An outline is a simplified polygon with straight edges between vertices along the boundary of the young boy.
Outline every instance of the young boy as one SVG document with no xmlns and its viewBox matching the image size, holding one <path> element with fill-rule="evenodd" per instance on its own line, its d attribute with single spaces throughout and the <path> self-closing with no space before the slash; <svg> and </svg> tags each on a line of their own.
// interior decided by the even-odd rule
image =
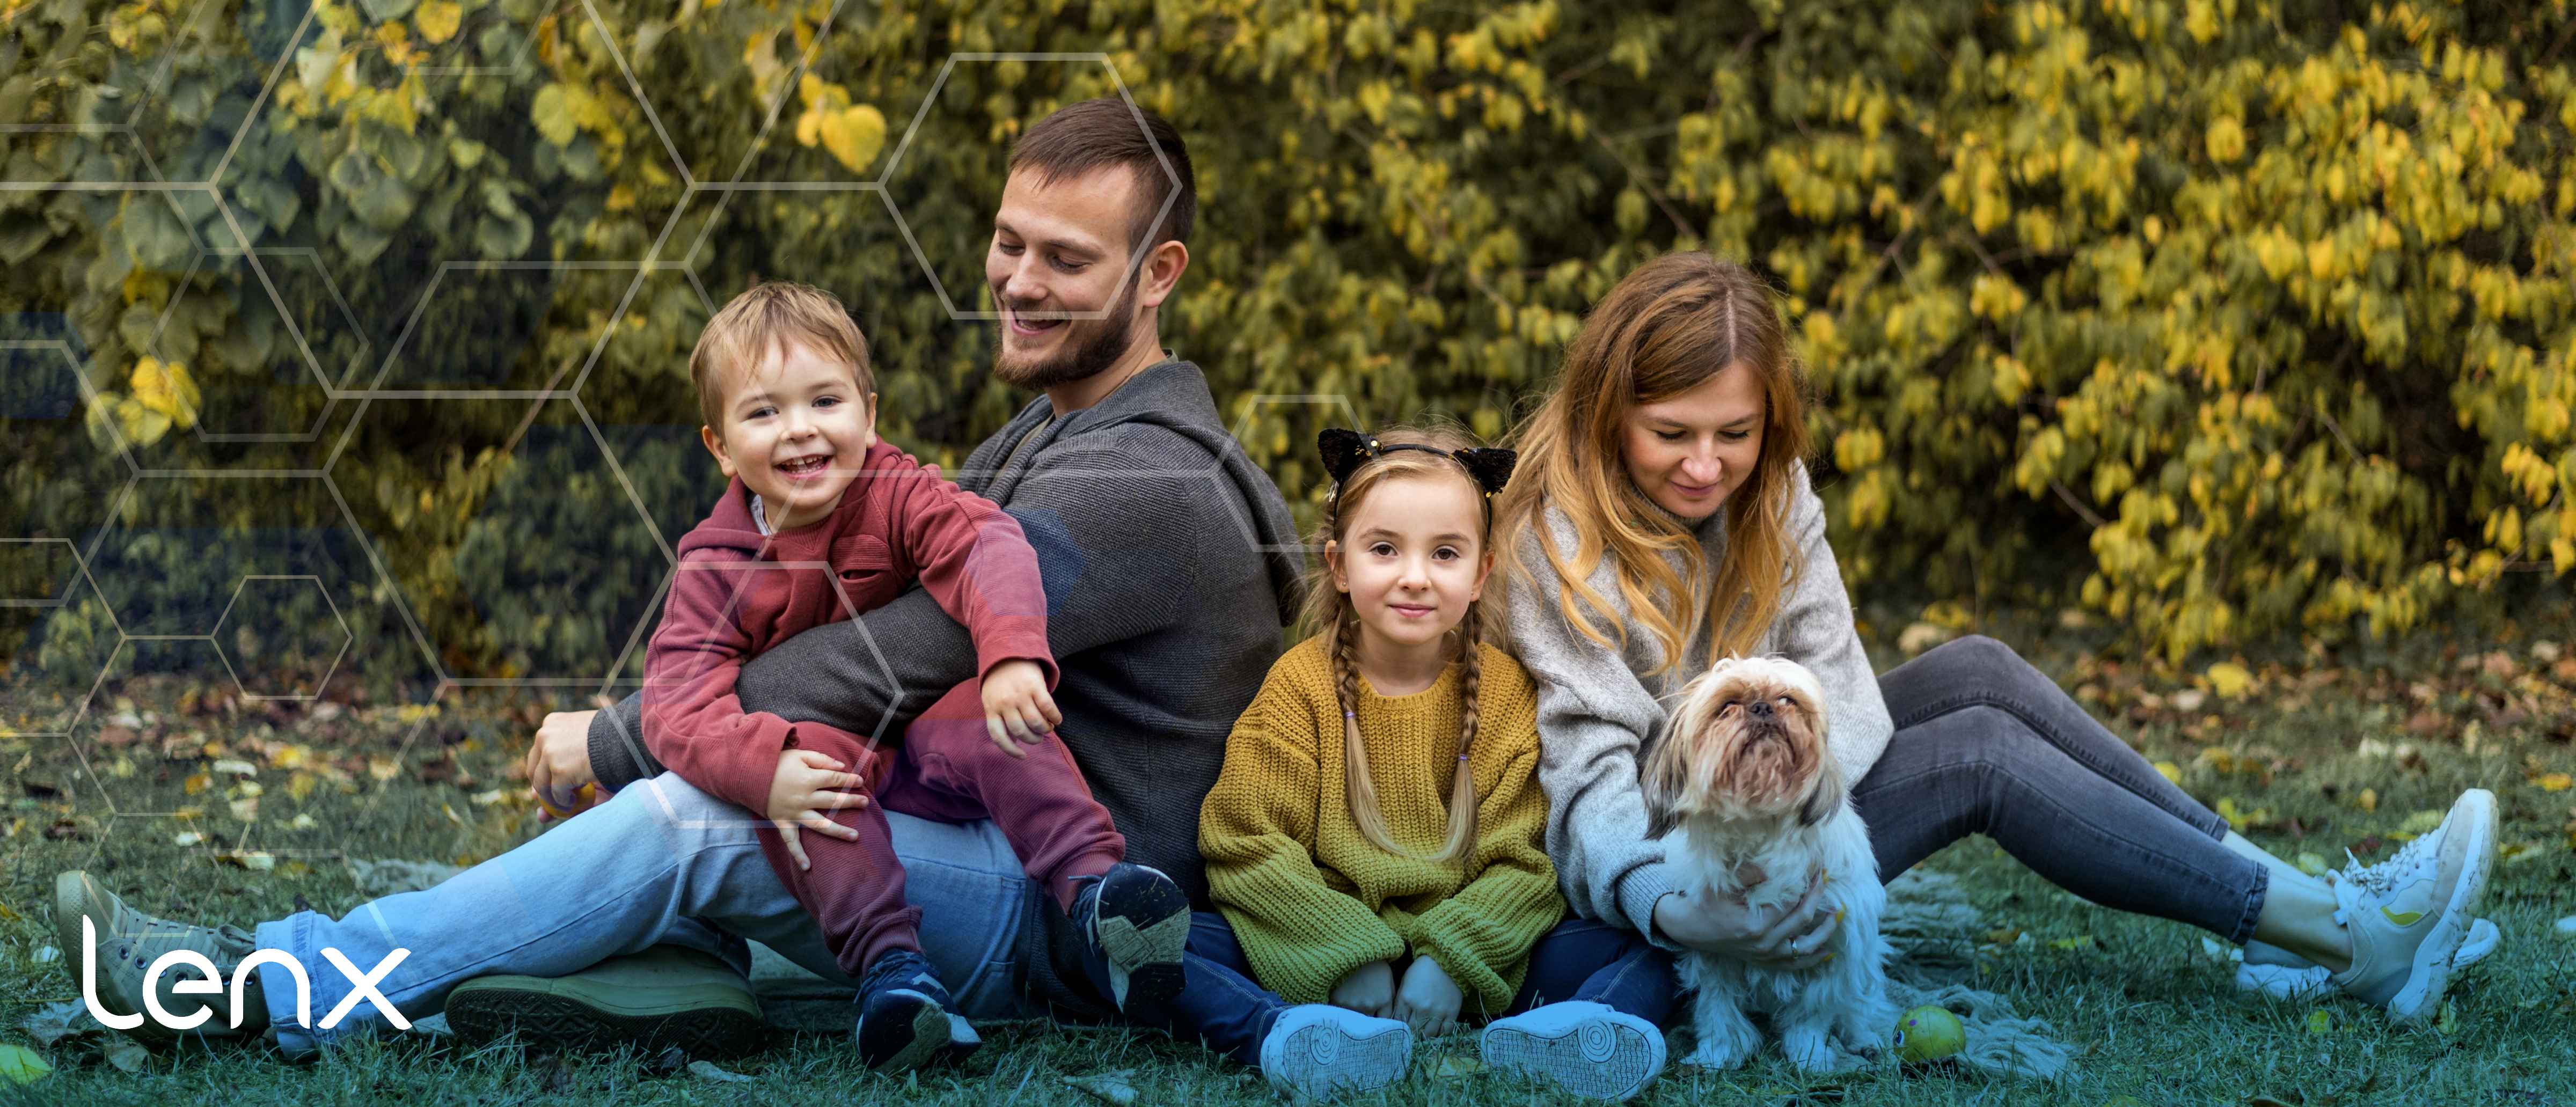
<svg viewBox="0 0 2576 1107">
<path fill-rule="evenodd" d="M 1046 602 L 1035 557 L 1015 519 L 875 437 L 873 378 L 864 341 L 836 299 L 810 286 L 768 282 L 738 296 L 709 321 L 690 359 L 707 446 L 731 481 L 709 517 L 680 541 L 680 566 L 648 652 L 643 739 L 656 759 L 695 786 L 771 820 L 759 835 L 770 864 L 817 920 L 845 972 L 860 981 L 857 1044 L 870 1068 L 897 1072 L 978 1044 L 919 950 L 919 909 L 907 907 L 883 808 L 950 822 L 993 817 L 1034 879 L 1042 880 L 1086 936 L 1089 974 L 1122 1008 L 1144 1011 L 1178 994 L 1188 917 L 1186 896 L 1160 870 L 1123 863 L 1125 844 L 1051 727 L 1062 721 L 1049 693 L 1058 673 L 1046 640 Z M 743 710 L 734 690 L 741 663 L 799 631 L 873 610 L 916 581 L 974 636 L 982 679 L 956 687 L 905 732 L 900 749 L 877 750 L 874 737 Z"/>
</svg>

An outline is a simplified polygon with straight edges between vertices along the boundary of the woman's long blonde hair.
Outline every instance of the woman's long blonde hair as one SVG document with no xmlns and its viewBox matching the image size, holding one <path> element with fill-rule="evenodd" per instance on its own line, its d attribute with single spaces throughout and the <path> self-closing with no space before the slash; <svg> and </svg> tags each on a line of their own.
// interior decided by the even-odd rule
<svg viewBox="0 0 2576 1107">
<path fill-rule="evenodd" d="M 1520 461 L 1494 508 L 1502 571 L 1536 573 L 1520 556 L 1521 535 L 1534 530 L 1561 587 L 1558 606 L 1568 623 L 1605 648 L 1625 650 L 1628 627 L 1589 580 L 1607 555 L 1628 617 L 1642 624 L 1662 646 L 1661 674 L 1680 664 L 1688 644 L 1707 628 L 1712 657 L 1751 653 L 1776 614 L 1797 569 L 1786 525 L 1798 471 L 1809 449 L 1802 371 L 1790 354 L 1773 292 L 1740 266 L 1698 251 L 1659 256 L 1631 272 L 1594 308 L 1569 352 L 1558 386 L 1513 434 Z M 1643 495 L 1628 475 L 1622 446 L 1629 409 L 1679 396 L 1735 364 L 1756 373 L 1765 402 L 1760 455 L 1753 474 L 1724 504 L 1727 549 L 1699 608 L 1692 604 L 1710 573 L 1692 529 Z M 1552 503 L 1572 521 L 1577 548 L 1559 550 L 1543 513 Z M 1677 575 L 1662 554 L 1679 549 L 1686 572 Z"/>
<path fill-rule="evenodd" d="M 1395 843 L 1385 826 L 1356 716 L 1358 673 L 1353 661 L 1360 627 L 1347 595 L 1335 583 L 1328 564 L 1311 577 L 1303 621 L 1323 638 L 1342 715 L 1347 806 L 1358 830 L 1374 846 L 1398 856 L 1424 857 Z M 1463 863 L 1474 847 L 1477 793 L 1467 755 L 1478 729 L 1481 674 L 1480 644 L 1489 621 L 1486 608 L 1493 593 L 1490 588 L 1469 607 L 1457 628 L 1464 708 L 1444 841 L 1438 852 L 1426 858 L 1444 864 Z M 1341 543 L 1345 525 L 1374 488 L 1396 479 L 1430 477 L 1461 481 L 1478 501 L 1484 552 L 1491 551 L 1493 505 L 1460 462 L 1418 450 L 1386 451 L 1360 465 L 1334 487 L 1309 545 L 1319 549 L 1328 541 Z M 1384 445 L 1416 444 L 1451 452 L 1474 445 L 1464 436 L 1450 431 L 1395 427 L 1371 435 Z"/>
</svg>

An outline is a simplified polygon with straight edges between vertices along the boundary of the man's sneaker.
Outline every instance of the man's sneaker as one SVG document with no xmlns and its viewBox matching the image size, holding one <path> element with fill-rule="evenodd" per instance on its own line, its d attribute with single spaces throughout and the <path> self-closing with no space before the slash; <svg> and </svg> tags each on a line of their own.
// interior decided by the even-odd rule
<svg viewBox="0 0 2576 1107">
<path fill-rule="evenodd" d="M 2339 906 L 2334 919 L 2346 926 L 2354 949 L 2352 966 L 2329 981 L 2347 994 L 2382 1008 L 2396 1025 L 2415 1025 L 2436 1013 L 2453 969 L 2453 961 L 2483 900 L 2497 851 L 2497 817 L 2492 793 L 2472 788 L 2457 800 L 2436 834 L 2410 841 L 2389 862 L 2327 875 Z"/>
<path fill-rule="evenodd" d="M 945 1059 L 961 1060 L 980 1045 L 980 1038 L 963 1017 L 948 1012 L 954 1003 L 927 960 L 918 951 L 892 950 L 880 955 L 859 984 L 857 1001 L 861 1010 L 854 1034 L 863 1063 L 874 1072 L 898 1073 Z"/>
<path fill-rule="evenodd" d="M 578 972 L 559 977 L 492 975 L 470 979 L 450 992 L 444 1009 L 450 1026 L 463 1043 L 477 1048 L 515 1032 L 522 1045 L 550 1052 L 594 1053 L 634 1043 L 649 1057 L 676 1046 L 698 1059 L 723 1061 L 763 1047 L 769 1031 L 756 998 L 742 975 L 709 952 L 660 944 L 637 954 L 609 958 Z"/>
<path fill-rule="evenodd" d="M 1485 1027 L 1480 1037 L 1481 1058 L 1489 1069 L 1521 1075 L 1553 1084 L 1577 1096 L 1618 1102 L 1633 1097 L 1664 1070 L 1667 1047 L 1663 1033 L 1647 1021 L 1595 1002 L 1571 1001 L 1545 1005 L 1520 1015 L 1496 1019 Z"/>
<path fill-rule="evenodd" d="M 262 1031 L 269 1020 L 255 983 L 244 989 L 244 1028 L 231 1027 L 229 986 L 235 967 L 257 947 L 252 934 L 236 926 L 198 927 L 155 918 L 133 910 L 86 872 L 69 870 L 56 878 L 54 910 L 59 947 L 66 952 L 65 966 L 79 985 L 94 964 L 97 1001 L 113 1015 L 143 1015 L 142 1024 L 125 1032 L 150 1044 L 165 1044 L 183 1039 L 245 1039 Z M 173 985 L 201 979 L 195 970 L 165 971 L 157 985 L 162 1009 L 180 1019 L 205 1008 L 212 1016 L 184 1033 L 165 1027 L 145 1010 L 143 985 L 151 963 L 167 953 L 191 950 L 207 958 L 225 979 L 223 994 L 180 994 Z M 84 918 L 90 923 L 90 940 L 84 944 Z"/>
<path fill-rule="evenodd" d="M 1403 1022 L 1368 1016 L 1329 1004 L 1293 1006 L 1281 1014 L 1260 1046 L 1260 1067 L 1267 1081 L 1283 1095 L 1321 1101 L 1344 1095 L 1370 1092 L 1401 1080 L 1410 1066 L 1413 1043 L 1411 1031 Z"/>
<path fill-rule="evenodd" d="M 2285 1000 L 2308 1001 L 2320 998 L 2332 992 L 2331 971 L 2281 948 L 2250 940 L 2243 949 L 2243 960 L 2235 974 L 2236 985 L 2243 991 L 2260 992 Z M 2474 919 L 2463 942 L 2452 958 L 2452 971 L 2456 975 L 2488 956 L 2500 943 L 2500 931 L 2490 920 Z"/>
<path fill-rule="evenodd" d="M 1148 1018 L 1180 994 L 1186 981 L 1182 961 L 1191 925 L 1188 898 L 1167 875 L 1154 868 L 1121 862 L 1101 876 L 1076 878 L 1083 883 L 1070 915 L 1084 942 L 1084 966 L 1093 983 L 1123 1013 L 1133 1018 Z"/>
</svg>

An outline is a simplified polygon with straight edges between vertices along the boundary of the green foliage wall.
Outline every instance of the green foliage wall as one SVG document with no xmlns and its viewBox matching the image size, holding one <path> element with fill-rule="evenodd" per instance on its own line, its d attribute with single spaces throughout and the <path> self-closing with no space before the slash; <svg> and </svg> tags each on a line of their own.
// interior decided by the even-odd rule
<svg viewBox="0 0 2576 1107">
<path fill-rule="evenodd" d="M 1547 381 L 1588 305 L 1639 260 L 1684 245 L 1750 261 L 1775 276 L 1818 392 L 1819 470 L 1843 567 L 1860 593 L 1891 582 L 1994 603 L 2086 602 L 2171 656 L 2289 630 L 2334 636 L 2414 627 L 2510 572 L 2576 569 L 2575 325 L 2576 21 L 2567 4 L 2211 2 L 1662 4 L 1255 2 L 891 4 L 592 0 L 1 0 L 0 99 L 3 351 L 30 397 L 5 415 L 12 537 L 72 539 L 95 585 L 62 584 L 53 553 L 0 562 L 12 588 L 126 609 L 162 575 L 269 569 L 118 557 L 143 535 L 298 507 L 294 527 L 344 536 L 292 554 L 341 574 L 354 638 L 424 676 L 595 681 L 627 667 L 677 538 L 716 486 L 690 441 L 685 352 L 711 307 L 756 278 L 806 279 L 842 295 L 876 344 L 892 440 L 951 464 L 1022 401 L 990 380 L 980 263 L 1012 136 L 1063 102 L 1122 90 L 1179 124 L 1194 148 L 1204 212 L 1166 340 L 1207 368 L 1246 445 L 1297 503 L 1321 494 L 1305 445 L 1320 424 L 1447 413 L 1494 437 Z"/>
</svg>

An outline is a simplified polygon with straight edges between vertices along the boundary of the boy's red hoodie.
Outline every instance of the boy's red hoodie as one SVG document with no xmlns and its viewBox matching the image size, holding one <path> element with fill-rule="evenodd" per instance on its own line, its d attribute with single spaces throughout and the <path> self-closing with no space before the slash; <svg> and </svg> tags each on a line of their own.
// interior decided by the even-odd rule
<svg viewBox="0 0 2576 1107">
<path fill-rule="evenodd" d="M 745 714 L 734 689 L 740 665 L 781 640 L 815 626 L 863 614 L 893 599 L 916 578 L 974 638 L 979 675 L 1004 660 L 1027 659 L 1042 666 L 1051 691 L 1059 675 L 1047 639 L 1044 593 L 1036 559 L 1017 522 L 989 501 L 942 480 L 937 470 L 881 441 L 871 448 L 832 516 L 812 524 L 763 536 L 750 514 L 748 490 L 736 477 L 709 517 L 681 539 L 678 568 L 662 618 L 648 646 L 643 738 L 654 758 L 695 786 L 757 814 L 765 813 L 781 749 L 814 749 L 841 761 L 875 788 L 884 776 L 865 736 L 765 713 Z"/>
</svg>

